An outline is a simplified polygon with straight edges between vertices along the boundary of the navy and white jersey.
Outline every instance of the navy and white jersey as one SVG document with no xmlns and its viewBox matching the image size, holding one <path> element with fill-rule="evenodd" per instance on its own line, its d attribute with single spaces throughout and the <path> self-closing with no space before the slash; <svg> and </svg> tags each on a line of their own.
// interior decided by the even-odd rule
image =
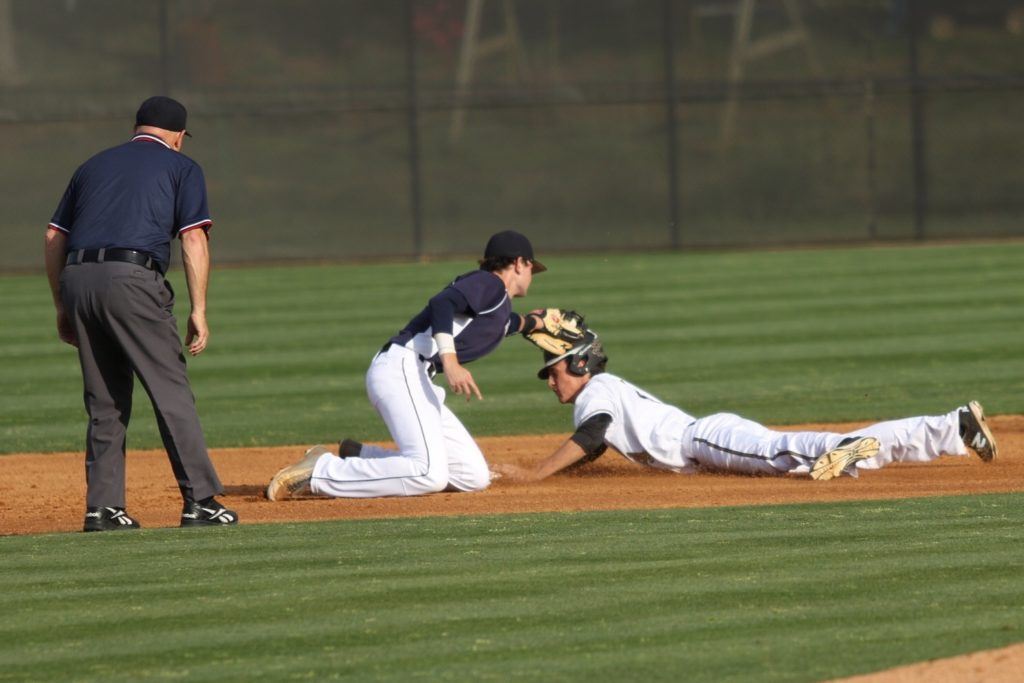
<svg viewBox="0 0 1024 683">
<path fill-rule="evenodd" d="M 605 434 L 605 442 L 636 463 L 679 472 L 692 472 L 692 464 L 683 457 L 682 441 L 686 428 L 696 420 L 677 407 L 667 404 L 623 379 L 607 372 L 592 376 L 576 397 L 574 405 L 574 423 L 577 428 L 595 415 L 606 414 L 612 418 Z"/>
<path fill-rule="evenodd" d="M 68 234 L 67 250 L 110 248 L 125 248 L 147 253 L 166 267 L 170 259 L 170 240 L 188 230 L 201 228 L 207 231 L 212 223 L 208 209 L 205 180 L 200 166 L 190 158 L 174 150 L 157 137 L 138 133 L 128 142 L 96 154 L 78 168 L 72 178 L 48 226 Z"/>
<path fill-rule="evenodd" d="M 406 346 L 441 369 L 437 345 L 432 336 L 438 332 L 452 333 L 455 341 L 456 355 L 461 365 L 485 356 L 496 348 L 505 336 L 518 332 L 520 325 L 519 316 L 511 311 L 511 299 L 502 280 L 492 272 L 477 270 L 459 276 L 435 297 L 397 334 L 390 339 L 390 343 Z"/>
</svg>

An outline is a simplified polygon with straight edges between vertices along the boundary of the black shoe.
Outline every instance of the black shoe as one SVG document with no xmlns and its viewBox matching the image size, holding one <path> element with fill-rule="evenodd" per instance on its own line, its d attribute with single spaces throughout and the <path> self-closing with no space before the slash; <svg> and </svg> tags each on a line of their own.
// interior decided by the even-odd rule
<svg viewBox="0 0 1024 683">
<path fill-rule="evenodd" d="M 976 401 L 971 401 L 966 408 L 961 410 L 959 414 L 960 422 L 960 435 L 966 447 L 974 451 L 983 462 L 990 462 L 997 457 L 997 444 L 985 418 L 982 406 Z"/>
<path fill-rule="evenodd" d="M 186 501 L 183 507 L 180 523 L 180 527 L 215 526 L 237 525 L 238 517 L 237 513 L 223 506 L 212 497 L 199 502 L 193 501 Z"/>
<path fill-rule="evenodd" d="M 105 507 L 87 507 L 83 530 L 85 532 L 140 529 L 140 524 L 135 520 L 127 515 L 123 508 Z"/>
<path fill-rule="evenodd" d="M 338 443 L 338 455 L 341 459 L 352 457 L 359 457 L 363 446 L 362 443 L 351 439 L 345 438 Z"/>
</svg>

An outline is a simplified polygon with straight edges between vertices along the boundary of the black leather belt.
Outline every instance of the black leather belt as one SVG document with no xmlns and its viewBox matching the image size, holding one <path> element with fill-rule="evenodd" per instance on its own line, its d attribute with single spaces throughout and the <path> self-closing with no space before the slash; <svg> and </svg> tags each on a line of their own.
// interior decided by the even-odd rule
<svg viewBox="0 0 1024 683">
<path fill-rule="evenodd" d="M 66 261 L 66 265 L 74 265 L 93 262 L 101 263 L 107 261 L 123 262 L 130 263 L 164 274 L 164 266 L 148 254 L 136 250 L 117 248 L 108 248 L 106 249 L 81 249 L 69 252 Z"/>
</svg>

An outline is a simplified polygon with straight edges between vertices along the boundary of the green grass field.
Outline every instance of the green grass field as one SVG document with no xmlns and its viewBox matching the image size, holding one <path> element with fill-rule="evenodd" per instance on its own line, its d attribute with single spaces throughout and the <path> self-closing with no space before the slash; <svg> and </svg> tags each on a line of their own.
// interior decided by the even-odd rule
<svg viewBox="0 0 1024 683">
<path fill-rule="evenodd" d="M 426 679 L 814 681 L 1024 641 L 1024 578 L 1018 570 L 1024 496 L 1016 494 L 848 504 L 264 525 L 188 533 L 167 529 L 104 535 L 58 534 L 0 539 L 0 681 Z M 605 340 L 613 370 L 698 415 L 728 409 L 768 423 L 885 418 L 945 411 L 970 398 L 982 399 L 990 413 L 1024 413 L 1024 352 L 1019 344 L 1022 243 L 762 252 L 553 256 L 519 309 L 556 305 L 582 310 Z M 215 446 L 319 442 L 347 434 L 370 439 L 387 438 L 363 391 L 363 372 L 375 349 L 453 275 L 472 266 L 470 262 L 223 269 L 214 272 L 211 294 L 212 346 L 189 367 L 209 441 Z M 85 423 L 76 357 L 56 340 L 45 279 L 38 275 L 0 277 L 5 324 L 0 329 L 0 429 L 2 453 L 82 449 Z M 451 404 L 476 435 L 568 431 L 570 415 L 534 377 L 540 353 L 512 338 L 497 352 L 472 368 L 486 401 Z M 151 410 L 140 389 L 128 441 L 133 449 L 159 445 Z"/>
<path fill-rule="evenodd" d="M 138 681 L 143 680 L 562 680 L 813 681 L 1012 643 L 1024 636 L 1024 585 L 1017 562 L 1024 533 L 1024 508 L 1018 495 L 844 504 L 343 522 L 238 527 L 193 533 L 167 529 L 103 535 L 55 535 L 2 539 L 0 556 L 0 680 Z"/>
<path fill-rule="evenodd" d="M 973 397 L 983 401 L 990 413 L 1024 413 L 1024 348 L 1020 343 L 1023 243 L 692 254 L 661 253 L 548 257 L 549 272 L 536 277 L 529 296 L 517 302 L 519 311 L 545 306 L 571 307 L 583 312 L 604 339 L 612 370 L 696 415 L 728 410 L 768 423 L 889 418 L 944 412 Z M 318 443 L 346 434 L 373 440 L 388 434 L 365 398 L 364 373 L 374 352 L 455 274 L 472 268 L 472 261 L 424 264 L 338 265 L 225 269 L 214 272 L 211 289 L 209 350 L 189 364 L 207 439 L 214 446 Z M 0 453 L 82 449 L 85 423 L 76 353 L 56 339 L 48 289 L 42 276 L 0 276 L 5 323 L 0 330 Z M 534 376 L 541 356 L 532 346 L 515 337 L 486 359 L 470 366 L 486 400 L 449 403 L 475 435 L 566 431 L 570 416 Z M 158 447 L 159 440 L 147 397 L 138 387 L 129 446 Z M 180 270 L 171 275 L 179 295 L 179 323 L 184 321 L 188 306 Z"/>
</svg>

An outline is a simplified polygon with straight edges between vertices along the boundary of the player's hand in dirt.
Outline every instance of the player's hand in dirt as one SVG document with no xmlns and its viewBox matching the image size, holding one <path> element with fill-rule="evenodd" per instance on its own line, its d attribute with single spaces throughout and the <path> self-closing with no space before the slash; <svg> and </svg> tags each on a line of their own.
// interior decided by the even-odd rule
<svg viewBox="0 0 1024 683">
<path fill-rule="evenodd" d="M 502 479 L 511 483 L 523 483 L 535 481 L 536 477 L 532 470 L 510 463 L 494 463 L 490 465 L 491 480 Z"/>
</svg>

